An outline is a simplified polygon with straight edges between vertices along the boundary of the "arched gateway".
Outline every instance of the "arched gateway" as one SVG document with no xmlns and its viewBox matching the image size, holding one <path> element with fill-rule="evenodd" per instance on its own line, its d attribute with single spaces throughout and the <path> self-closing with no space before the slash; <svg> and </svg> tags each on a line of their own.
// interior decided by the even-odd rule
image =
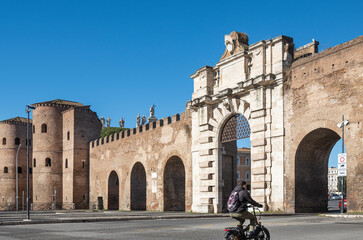
<svg viewBox="0 0 363 240">
<path fill-rule="evenodd" d="M 221 157 L 220 161 L 222 166 L 222 179 L 223 183 L 221 187 L 222 189 L 222 211 L 227 213 L 227 204 L 228 198 L 231 192 L 237 184 L 237 140 L 251 137 L 250 136 L 250 132 L 251 132 L 249 124 L 246 118 L 241 114 L 234 114 L 227 120 L 222 129 L 220 136 L 220 143 L 222 151 Z"/>
<path fill-rule="evenodd" d="M 119 179 L 117 173 L 114 171 L 112 171 L 109 176 L 108 183 L 108 210 L 118 210 L 119 208 Z"/>
<path fill-rule="evenodd" d="M 184 165 L 182 161 L 179 157 L 173 155 L 167 162 L 164 171 L 164 211 L 185 211 L 185 170 Z"/>
<path fill-rule="evenodd" d="M 328 210 L 328 162 L 330 153 L 335 144 L 341 137 L 335 132 L 326 128 L 319 128 L 312 131 L 305 136 L 300 143 L 296 152 L 295 161 L 295 212 L 324 212 Z"/>
<path fill-rule="evenodd" d="M 146 210 L 146 173 L 143 165 L 139 162 L 138 162 L 133 166 L 131 174 L 131 210 Z"/>
</svg>

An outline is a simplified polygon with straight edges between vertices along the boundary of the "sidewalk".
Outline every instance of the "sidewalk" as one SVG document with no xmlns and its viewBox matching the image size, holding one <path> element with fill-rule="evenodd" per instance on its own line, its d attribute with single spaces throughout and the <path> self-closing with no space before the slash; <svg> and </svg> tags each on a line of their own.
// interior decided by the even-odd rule
<svg viewBox="0 0 363 240">
<path fill-rule="evenodd" d="M 31 211 L 30 216 L 30 221 L 25 220 L 27 216 L 26 212 L 0 212 L 0 225 L 10 225 L 33 224 L 67 223 L 84 222 L 94 222 L 117 221 L 143 220 L 164 219 L 174 219 L 197 218 L 206 218 L 229 217 L 229 214 L 223 213 L 214 214 L 198 213 L 176 212 L 160 212 L 138 211 L 98 211 L 84 210 L 82 211 L 78 210 L 72 211 L 60 210 L 58 211 Z M 294 214 L 278 213 L 263 213 L 262 216 L 290 216 Z"/>
</svg>

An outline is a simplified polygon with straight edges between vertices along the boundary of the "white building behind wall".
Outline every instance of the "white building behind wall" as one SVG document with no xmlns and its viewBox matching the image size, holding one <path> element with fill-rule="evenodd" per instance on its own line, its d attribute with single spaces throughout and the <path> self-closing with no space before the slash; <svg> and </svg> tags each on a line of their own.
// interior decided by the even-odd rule
<svg viewBox="0 0 363 240">
<path fill-rule="evenodd" d="M 334 167 L 330 167 L 329 169 L 328 167 L 328 191 L 329 193 L 333 193 L 338 192 L 338 169 Z"/>
</svg>

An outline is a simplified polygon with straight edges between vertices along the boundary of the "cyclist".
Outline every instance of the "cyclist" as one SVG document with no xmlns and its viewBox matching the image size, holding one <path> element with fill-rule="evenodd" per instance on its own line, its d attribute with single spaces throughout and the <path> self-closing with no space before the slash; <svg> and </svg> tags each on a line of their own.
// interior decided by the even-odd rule
<svg viewBox="0 0 363 240">
<path fill-rule="evenodd" d="M 250 221 L 250 236 L 253 236 L 253 233 L 257 220 L 253 214 L 247 211 L 247 206 L 248 202 L 250 204 L 261 208 L 263 205 L 257 202 L 252 199 L 249 193 L 246 189 L 246 183 L 247 182 L 243 181 L 239 184 L 241 185 L 236 186 L 232 192 L 238 192 L 238 195 L 239 205 L 237 209 L 233 211 L 230 211 L 230 216 L 240 222 L 240 225 L 236 226 L 242 230 L 242 226 L 245 221 L 245 219 L 249 219 Z"/>
</svg>

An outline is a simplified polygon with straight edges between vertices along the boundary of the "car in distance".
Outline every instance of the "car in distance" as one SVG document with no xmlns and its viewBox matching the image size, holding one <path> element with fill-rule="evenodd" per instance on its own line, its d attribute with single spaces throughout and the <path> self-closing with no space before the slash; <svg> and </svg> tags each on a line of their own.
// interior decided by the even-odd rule
<svg viewBox="0 0 363 240">
<path fill-rule="evenodd" d="M 345 213 L 347 210 L 347 202 L 346 195 L 344 195 L 344 206 L 342 207 L 345 209 L 343 209 Z M 339 209 L 341 209 L 342 199 L 340 199 L 339 204 Z"/>
</svg>

